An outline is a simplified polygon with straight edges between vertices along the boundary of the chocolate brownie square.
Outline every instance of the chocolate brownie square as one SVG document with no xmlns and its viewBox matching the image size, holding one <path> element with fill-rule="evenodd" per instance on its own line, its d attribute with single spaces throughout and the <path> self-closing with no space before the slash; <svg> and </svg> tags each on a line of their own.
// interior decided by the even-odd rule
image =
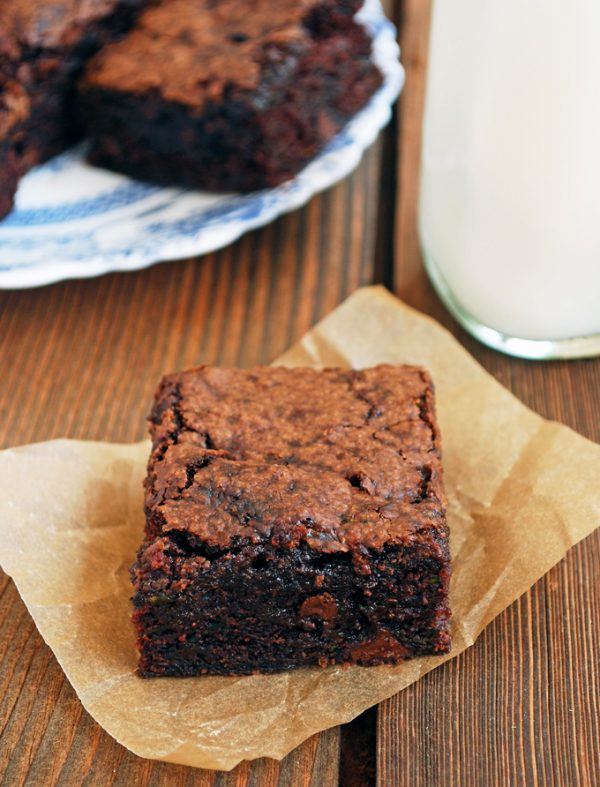
<svg viewBox="0 0 600 787">
<path fill-rule="evenodd" d="M 240 370 L 203 367 L 163 378 L 149 421 L 153 444 L 146 482 L 146 535 L 132 571 L 140 675 L 145 676 L 270 672 L 314 664 L 353 663 L 367 665 L 393 663 L 409 657 L 448 652 L 450 644 L 448 593 L 450 565 L 438 428 L 435 420 L 433 387 L 427 372 L 417 367 L 383 365 L 362 371 L 267 368 Z"/>
<path fill-rule="evenodd" d="M 371 59 L 371 40 L 364 27 L 353 19 L 360 2 L 356 0 L 200 0 L 164 0 L 141 14 L 134 28 L 124 39 L 103 49 L 89 63 L 80 82 L 80 110 L 91 141 L 90 162 L 146 180 L 214 190 L 250 190 L 277 185 L 296 174 L 367 102 L 383 80 Z"/>
</svg>

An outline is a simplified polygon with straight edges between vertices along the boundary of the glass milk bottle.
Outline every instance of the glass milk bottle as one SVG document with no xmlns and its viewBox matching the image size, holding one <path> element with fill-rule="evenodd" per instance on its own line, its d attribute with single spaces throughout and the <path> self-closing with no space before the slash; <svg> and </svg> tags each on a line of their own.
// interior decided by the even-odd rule
<svg viewBox="0 0 600 787">
<path fill-rule="evenodd" d="M 487 344 L 511 354 L 530 358 L 573 357 L 600 354 L 600 0 L 434 0 L 430 45 L 422 157 L 419 230 L 427 271 L 445 305 L 472 334 Z"/>
</svg>

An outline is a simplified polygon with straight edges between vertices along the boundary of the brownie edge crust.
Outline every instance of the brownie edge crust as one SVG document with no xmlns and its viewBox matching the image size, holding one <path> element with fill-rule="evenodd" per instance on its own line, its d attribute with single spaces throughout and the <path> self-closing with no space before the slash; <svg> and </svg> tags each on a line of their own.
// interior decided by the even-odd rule
<svg viewBox="0 0 600 787">
<path fill-rule="evenodd" d="M 163 378 L 149 420 L 153 446 L 145 486 L 146 534 L 132 570 L 134 615 L 142 676 L 236 675 L 284 670 L 307 665 L 395 663 L 405 658 L 448 652 L 450 645 L 448 593 L 450 564 L 438 427 L 435 418 L 433 385 L 426 371 L 417 367 L 384 365 L 360 371 L 265 367 L 243 370 L 202 367 Z"/>
</svg>

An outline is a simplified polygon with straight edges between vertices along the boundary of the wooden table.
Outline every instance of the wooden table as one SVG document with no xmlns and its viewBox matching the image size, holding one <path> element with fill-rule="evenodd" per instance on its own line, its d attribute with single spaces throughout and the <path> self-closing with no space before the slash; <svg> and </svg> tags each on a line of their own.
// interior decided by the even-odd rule
<svg viewBox="0 0 600 787">
<path fill-rule="evenodd" d="M 544 364 L 515 361 L 483 348 L 463 333 L 443 309 L 424 276 L 416 241 L 415 220 L 419 144 L 429 6 L 427 0 L 404 0 L 391 9 L 399 25 L 408 80 L 396 118 L 353 176 L 294 214 L 216 254 L 176 264 L 163 264 L 144 271 L 0 295 L 0 442 L 5 446 L 60 437 L 137 441 L 145 434 L 144 414 L 161 373 L 203 362 L 245 366 L 271 360 L 360 285 L 381 280 L 407 302 L 445 323 L 490 372 L 532 408 L 600 441 L 600 360 Z M 349 725 L 314 736 L 279 763 L 266 760 L 243 764 L 227 775 L 142 760 L 121 747 L 88 716 L 31 621 L 10 579 L 0 578 L 0 776 L 3 784 L 184 785 L 382 785 L 600 785 L 599 741 L 600 693 L 600 533 L 594 534 L 493 622 L 471 649 Z"/>
</svg>

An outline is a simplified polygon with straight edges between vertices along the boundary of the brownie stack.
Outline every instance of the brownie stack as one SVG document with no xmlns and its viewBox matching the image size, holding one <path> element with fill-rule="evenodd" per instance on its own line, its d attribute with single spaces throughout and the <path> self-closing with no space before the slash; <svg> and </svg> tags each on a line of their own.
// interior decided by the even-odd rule
<svg viewBox="0 0 600 787">
<path fill-rule="evenodd" d="M 448 595 L 450 569 L 438 430 L 435 419 L 432 384 L 425 370 L 413 367 L 381 366 L 361 371 L 264 368 L 243 371 L 203 367 L 163 379 L 150 420 L 153 447 L 146 483 L 146 535 L 132 572 L 141 675 L 240 674 L 275 671 L 313 664 L 352 663 L 370 665 L 393 662 L 412 656 L 447 652 L 450 645 Z"/>
<path fill-rule="evenodd" d="M 371 60 L 371 38 L 354 17 L 362 0 L 87 0 L 1 0 L 0 5 L 0 217 L 10 209 L 18 177 L 72 143 L 85 131 L 91 138 L 90 161 L 139 178 L 170 184 L 217 190 L 250 190 L 279 184 L 297 173 L 371 97 L 383 79 Z M 14 109 L 15 93 L 22 93 L 18 111 Z"/>
</svg>

